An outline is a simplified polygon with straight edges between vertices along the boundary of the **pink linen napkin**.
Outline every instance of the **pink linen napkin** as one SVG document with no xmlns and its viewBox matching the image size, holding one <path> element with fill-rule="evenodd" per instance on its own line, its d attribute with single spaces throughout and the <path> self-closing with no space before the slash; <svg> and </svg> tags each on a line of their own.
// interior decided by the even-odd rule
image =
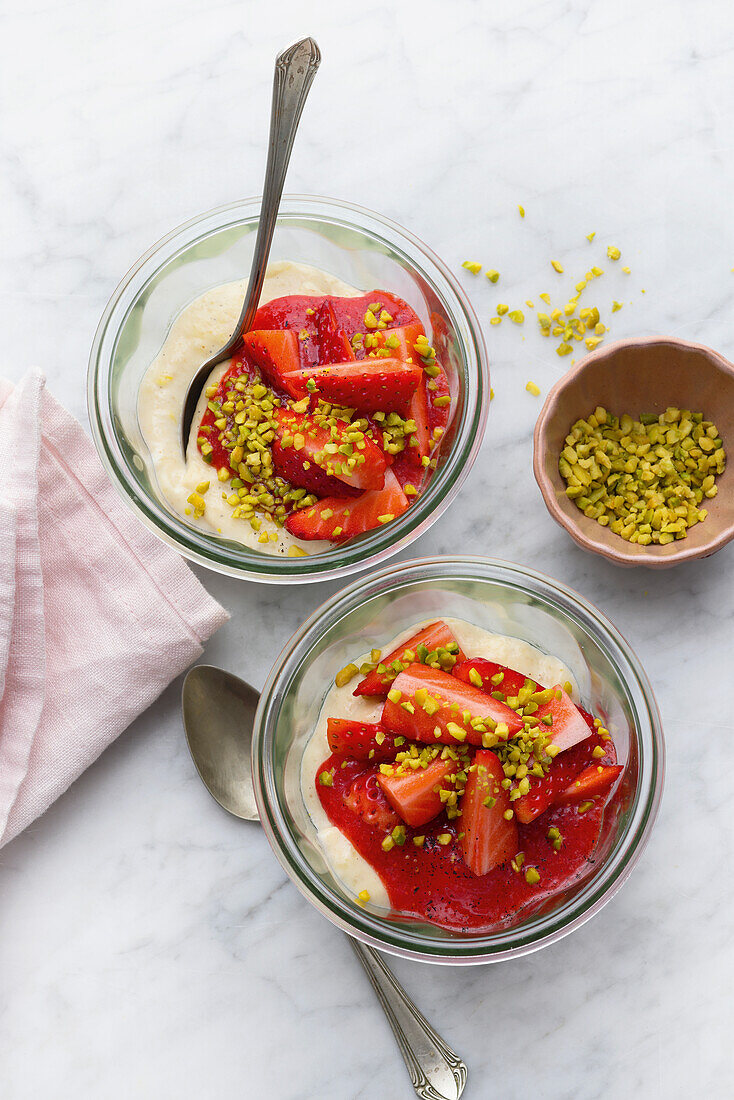
<svg viewBox="0 0 734 1100">
<path fill-rule="evenodd" d="M 181 558 L 146 530 L 119 499 L 80 424 L 45 391 L 43 375 L 32 371 L 15 387 L 0 378 L 0 847 L 40 815 L 159 694 L 202 653 L 202 644 L 229 616 L 207 593 Z"/>
</svg>

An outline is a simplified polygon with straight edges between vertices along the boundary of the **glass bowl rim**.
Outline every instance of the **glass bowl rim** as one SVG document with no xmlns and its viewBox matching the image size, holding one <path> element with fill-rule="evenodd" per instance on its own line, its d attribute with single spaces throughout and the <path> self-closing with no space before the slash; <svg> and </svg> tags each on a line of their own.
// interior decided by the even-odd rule
<svg viewBox="0 0 734 1100">
<path fill-rule="evenodd" d="M 241 223 L 257 219 L 262 197 L 258 195 L 212 208 L 185 221 L 154 243 L 130 268 L 108 300 L 96 330 L 89 357 L 87 381 L 87 402 L 90 425 L 98 455 L 115 487 L 149 530 L 189 560 L 222 574 L 263 583 L 306 583 L 332 580 L 376 566 L 404 549 L 433 524 L 457 495 L 475 461 L 483 440 L 490 404 L 490 383 L 487 350 L 481 326 L 467 295 L 445 263 L 424 242 L 397 223 L 372 210 L 338 199 L 314 195 L 289 194 L 282 197 L 281 214 L 284 219 L 306 217 L 362 232 L 379 242 L 378 229 L 386 233 L 385 242 L 425 279 L 456 321 L 461 361 L 470 384 L 463 386 L 464 405 L 454 440 L 443 465 L 409 511 L 390 524 L 365 535 L 356 545 L 348 543 L 307 559 L 261 554 L 247 547 L 234 551 L 220 545 L 206 532 L 196 532 L 134 482 L 116 432 L 110 393 L 112 363 L 120 333 L 132 308 L 156 274 L 184 248 L 191 248 L 196 239 L 191 232 L 213 220 L 204 237 L 224 228 L 222 219 L 239 212 Z M 137 286 L 136 281 L 157 257 L 160 264 Z M 231 562 L 233 552 L 243 563 Z"/>
<path fill-rule="evenodd" d="M 649 679 L 631 646 L 603 612 L 574 589 L 542 573 L 502 559 L 468 556 L 437 556 L 394 563 L 367 577 L 358 578 L 323 602 L 295 632 L 274 663 L 262 691 L 254 723 L 252 742 L 252 772 L 260 819 L 276 858 L 301 893 L 337 927 L 366 943 L 399 956 L 425 962 L 469 965 L 502 961 L 531 953 L 564 938 L 598 913 L 627 880 L 647 844 L 659 810 L 665 774 L 665 745 L 661 716 Z M 289 841 L 275 791 L 271 764 L 272 730 L 284 695 L 283 680 L 290 681 L 309 653 L 309 639 L 334 624 L 372 596 L 388 592 L 406 583 L 455 577 L 451 570 L 466 568 L 465 579 L 494 580 L 534 594 L 591 635 L 617 670 L 637 718 L 644 718 L 644 727 L 636 731 L 639 750 L 639 774 L 630 821 L 605 861 L 579 894 L 553 914 L 530 919 L 530 933 L 524 933 L 525 923 L 500 933 L 461 939 L 422 939 L 348 901 L 328 887 Z M 643 734 L 649 742 L 646 750 L 642 742 Z M 498 939 L 496 946 L 486 941 Z"/>
</svg>

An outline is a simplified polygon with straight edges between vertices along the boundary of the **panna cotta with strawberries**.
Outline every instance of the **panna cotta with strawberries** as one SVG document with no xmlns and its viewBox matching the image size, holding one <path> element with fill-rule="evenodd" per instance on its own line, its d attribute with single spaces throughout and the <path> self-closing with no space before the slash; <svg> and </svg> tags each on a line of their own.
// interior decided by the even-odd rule
<svg viewBox="0 0 734 1100">
<path fill-rule="evenodd" d="M 310 555 L 395 521 L 415 502 L 431 477 L 452 413 L 448 378 L 418 316 L 406 302 L 385 289 L 364 294 L 323 271 L 302 264 L 283 262 L 270 265 L 254 324 L 236 355 L 213 370 L 197 408 L 185 457 L 180 444 L 180 418 L 189 382 L 202 363 L 225 343 L 235 325 L 246 286 L 241 281 L 214 288 L 195 300 L 176 318 L 160 353 L 143 378 L 138 399 L 139 421 L 162 497 L 173 510 L 201 529 L 270 554 Z"/>
<path fill-rule="evenodd" d="M 417 624 L 380 650 L 361 655 L 337 672 L 301 761 L 301 783 L 304 800 L 329 868 L 345 890 L 362 904 L 459 932 L 474 932 L 511 924 L 578 880 L 591 864 L 607 806 L 622 772 L 610 732 L 580 705 L 579 688 L 562 662 L 520 639 L 487 632 L 463 620 L 447 619 Z"/>
</svg>

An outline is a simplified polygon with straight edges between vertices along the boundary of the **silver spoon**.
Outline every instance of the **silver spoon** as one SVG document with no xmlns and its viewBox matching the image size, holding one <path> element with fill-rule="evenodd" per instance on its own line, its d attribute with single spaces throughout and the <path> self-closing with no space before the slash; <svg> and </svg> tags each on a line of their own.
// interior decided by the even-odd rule
<svg viewBox="0 0 734 1100">
<path fill-rule="evenodd" d="M 196 372 L 189 385 L 183 407 L 182 420 L 182 443 L 185 456 L 193 418 L 202 390 L 213 368 L 233 355 L 240 345 L 244 334 L 251 328 L 259 303 L 287 169 L 298 126 L 307 95 L 321 60 L 321 54 L 315 41 L 309 37 L 295 43 L 276 57 L 271 112 L 269 146 L 258 231 L 245 300 L 235 329 L 227 343 Z"/>
<path fill-rule="evenodd" d="M 250 685 L 232 674 L 215 667 L 200 665 L 190 670 L 184 681 L 182 696 L 183 721 L 189 749 L 202 781 L 216 801 L 231 814 L 248 821 L 259 820 L 253 789 L 251 763 L 251 737 L 259 695 Z M 434 1030 L 407 995 L 377 951 L 350 936 L 349 941 L 371 982 L 396 1038 L 417 1096 L 423 1100 L 459 1100 L 465 1087 L 468 1072 L 465 1064 Z"/>
</svg>

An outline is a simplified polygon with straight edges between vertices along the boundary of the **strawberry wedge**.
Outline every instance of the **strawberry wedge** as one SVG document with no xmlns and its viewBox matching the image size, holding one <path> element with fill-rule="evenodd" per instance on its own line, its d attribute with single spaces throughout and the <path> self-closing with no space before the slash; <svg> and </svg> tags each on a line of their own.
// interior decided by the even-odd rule
<svg viewBox="0 0 734 1100">
<path fill-rule="evenodd" d="M 368 413 L 379 411 L 407 413 L 413 395 L 422 380 L 422 368 L 413 364 L 409 364 L 395 358 L 369 358 L 356 362 L 343 362 L 320 366 L 299 371 L 297 384 L 302 390 L 316 393 L 327 401 Z"/>
<path fill-rule="evenodd" d="M 329 747 L 332 753 L 357 759 L 372 760 L 376 763 L 394 760 L 399 749 L 396 745 L 394 735 L 387 733 L 379 723 L 364 723 L 347 719 L 329 717 L 327 724 L 327 736 Z"/>
<path fill-rule="evenodd" d="M 611 739 L 604 741 L 595 731 L 588 739 L 578 743 L 567 751 L 556 756 L 546 775 L 541 778 L 531 777 L 530 791 L 515 801 L 513 807 L 517 819 L 524 824 L 528 824 L 543 813 L 551 806 L 557 804 L 560 798 L 572 787 L 573 783 L 585 770 L 589 770 L 593 764 L 616 765 L 616 753 Z M 604 749 L 605 755 L 598 759 L 592 754 L 600 747 Z"/>
<path fill-rule="evenodd" d="M 276 436 L 271 445 L 273 460 L 273 466 L 275 473 L 297 487 L 305 489 L 321 498 L 333 496 L 344 498 L 353 498 L 359 496 L 360 490 L 348 484 L 337 477 L 329 474 L 308 456 L 309 452 L 304 448 L 298 451 L 292 446 L 284 447 L 279 436 Z"/>
<path fill-rule="evenodd" d="M 592 765 L 584 770 L 556 799 L 556 804 L 561 805 L 579 802 L 606 794 L 611 788 L 623 770 L 622 765 Z"/>
<path fill-rule="evenodd" d="M 461 835 L 459 841 L 464 861 L 469 869 L 477 876 L 485 875 L 495 867 L 509 860 L 517 853 L 519 844 L 517 827 L 514 820 L 506 820 L 503 814 L 511 808 L 508 790 L 502 789 L 501 782 L 504 778 L 502 766 L 497 756 L 489 750 L 477 750 L 461 801 Z"/>
<path fill-rule="evenodd" d="M 244 345 L 251 358 L 257 365 L 268 382 L 297 399 L 306 393 L 299 373 L 302 366 L 297 333 L 292 330 L 251 330 L 243 336 Z"/>
<path fill-rule="evenodd" d="M 376 829 L 387 831 L 400 824 L 401 819 L 388 802 L 379 784 L 378 779 L 379 772 L 375 770 L 366 772 L 356 778 L 344 797 L 344 802 L 352 812 L 362 819 L 368 825 Z"/>
<path fill-rule="evenodd" d="M 452 790 L 450 779 L 458 769 L 458 764 L 451 760 L 437 760 L 425 767 L 403 773 L 396 771 L 391 775 L 380 773 L 377 779 L 388 801 L 408 826 L 419 827 L 430 821 L 440 813 L 444 805 L 440 794 L 441 790 Z"/>
<path fill-rule="evenodd" d="M 503 665 L 481 658 L 473 658 L 457 664 L 452 671 L 454 676 L 466 683 L 470 683 L 488 693 L 496 692 L 501 694 L 504 698 L 516 696 L 519 690 L 524 686 L 526 679 L 524 675 Z"/>
<path fill-rule="evenodd" d="M 327 299 L 322 304 L 317 314 L 316 323 L 318 346 L 318 360 L 320 364 L 341 363 L 355 359 L 351 345 L 344 331 L 340 330 L 332 302 Z"/>
<path fill-rule="evenodd" d="M 463 683 L 451 675 L 423 664 L 414 663 L 398 675 L 394 682 L 383 707 L 381 722 L 391 732 L 425 743 L 441 743 L 455 745 L 462 743 L 488 747 L 511 737 L 522 728 L 522 721 L 513 710 L 472 685 Z"/>
<path fill-rule="evenodd" d="M 384 476 L 384 485 L 382 489 L 364 492 L 352 501 L 334 497 L 323 498 L 316 505 L 290 513 L 285 522 L 285 528 L 295 537 L 305 540 L 332 540 L 337 542 L 352 538 L 391 521 L 401 515 L 408 508 L 408 500 L 391 471 L 387 469 Z"/>
<path fill-rule="evenodd" d="M 552 742 L 562 752 L 589 737 L 591 730 L 585 719 L 568 694 L 559 683 L 550 688 L 553 694 L 550 702 L 541 705 L 536 713 L 537 720 L 545 722 L 552 736 Z"/>
<path fill-rule="evenodd" d="M 369 673 L 357 686 L 353 693 L 356 696 L 386 696 L 395 677 L 401 669 L 391 670 L 391 666 L 396 662 L 407 665 L 417 661 L 419 647 L 425 647 L 426 655 L 451 645 L 457 647 L 454 654 L 457 662 L 464 662 L 464 656 L 453 633 L 444 621 L 439 620 L 424 627 L 383 658 L 381 663 L 386 666 L 387 672 L 382 674 L 375 670 Z"/>
<path fill-rule="evenodd" d="M 278 447 L 273 448 L 275 465 L 276 451 L 292 448 L 297 452 L 301 460 L 317 466 L 330 477 L 334 477 L 345 484 L 361 491 L 382 489 L 387 466 L 383 453 L 365 436 L 363 448 L 353 452 L 357 459 L 355 463 L 350 462 L 350 456 L 338 451 L 339 446 L 351 447 L 346 436 L 351 431 L 347 422 L 336 420 L 335 433 L 329 427 L 316 423 L 310 416 L 279 408 L 276 412 L 279 427 L 277 435 Z"/>
</svg>

